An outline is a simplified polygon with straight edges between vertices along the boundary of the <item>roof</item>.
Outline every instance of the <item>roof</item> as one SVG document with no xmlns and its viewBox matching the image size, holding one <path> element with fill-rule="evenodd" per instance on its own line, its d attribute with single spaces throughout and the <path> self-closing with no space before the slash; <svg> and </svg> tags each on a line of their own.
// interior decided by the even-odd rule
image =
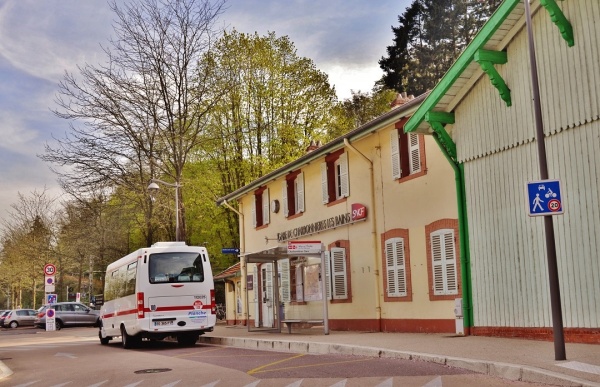
<svg viewBox="0 0 600 387">
<path fill-rule="evenodd" d="M 215 276 L 214 275 L 214 279 L 223 279 L 237 276 L 240 271 L 240 264 L 239 262 L 226 269 L 220 273 Z"/>
<path fill-rule="evenodd" d="M 424 134 L 431 134 L 430 126 L 426 119 L 429 112 L 441 112 L 450 113 L 484 73 L 480 65 L 474 61 L 476 53 L 482 49 L 493 51 L 503 51 L 517 32 L 525 25 L 525 7 L 522 0 L 505 0 L 498 8 L 463 52 L 407 122 L 404 127 L 405 132 L 416 132 Z M 536 7 L 532 6 L 532 12 L 541 6 L 535 1 Z"/>
<path fill-rule="evenodd" d="M 423 94 L 403 104 L 359 127 L 306 154 L 298 159 L 285 165 L 278 169 L 261 177 L 223 197 L 217 199 L 217 205 L 221 205 L 230 200 L 235 200 L 256 189 L 268 182 L 299 168 L 302 166 L 344 147 L 344 140 L 352 142 L 376 131 L 381 128 L 397 121 L 413 113 L 419 105 L 425 98 L 427 94 Z"/>
</svg>

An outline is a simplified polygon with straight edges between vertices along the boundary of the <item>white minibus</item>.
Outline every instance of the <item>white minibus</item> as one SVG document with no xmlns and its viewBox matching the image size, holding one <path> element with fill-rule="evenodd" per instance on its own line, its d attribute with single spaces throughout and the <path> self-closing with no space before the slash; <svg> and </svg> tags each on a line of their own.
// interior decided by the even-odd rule
<svg viewBox="0 0 600 387">
<path fill-rule="evenodd" d="M 104 303 L 101 307 L 99 337 L 101 344 L 105 345 L 115 337 L 121 336 L 123 347 L 127 349 L 136 347 L 143 339 L 160 340 L 170 337 L 176 338 L 178 343 L 183 346 L 194 345 L 200 335 L 213 330 L 216 322 L 216 309 L 213 276 L 207 251 L 205 247 L 188 246 L 183 242 L 158 242 L 147 248 L 140 249 L 110 264 L 107 268 L 104 293 Z"/>
</svg>

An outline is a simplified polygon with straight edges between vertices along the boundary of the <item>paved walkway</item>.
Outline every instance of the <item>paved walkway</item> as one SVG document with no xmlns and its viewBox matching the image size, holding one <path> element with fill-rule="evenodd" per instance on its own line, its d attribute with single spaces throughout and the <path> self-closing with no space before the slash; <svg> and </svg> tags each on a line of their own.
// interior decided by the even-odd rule
<svg viewBox="0 0 600 387">
<path fill-rule="evenodd" d="M 257 332 L 249 332 L 247 327 L 218 325 L 214 332 L 200 337 L 200 342 L 213 344 L 303 353 L 336 353 L 369 356 L 394 357 L 408 359 L 430 361 L 471 370 L 512 380 L 568 386 L 589 386 L 600 387 L 600 345 L 590 344 L 566 344 L 566 361 L 555 361 L 554 342 L 472 336 L 465 337 L 448 334 L 376 333 L 360 332 L 342 332 L 334 331 L 324 336 L 322 328 L 294 329 L 290 335 L 285 327 L 281 333 Z"/>
</svg>

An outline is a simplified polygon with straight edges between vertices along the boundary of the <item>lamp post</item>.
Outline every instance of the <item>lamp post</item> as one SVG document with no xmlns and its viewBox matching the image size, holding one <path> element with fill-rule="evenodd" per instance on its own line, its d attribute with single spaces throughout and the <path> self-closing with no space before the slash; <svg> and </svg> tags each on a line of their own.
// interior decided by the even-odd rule
<svg viewBox="0 0 600 387">
<path fill-rule="evenodd" d="M 151 183 L 148 185 L 147 189 L 150 193 L 151 197 L 155 193 L 160 189 L 159 185 L 156 183 L 160 183 L 170 187 L 175 187 L 175 210 L 176 222 L 175 241 L 179 241 L 179 236 L 180 238 L 179 231 L 179 188 L 182 186 L 178 182 L 172 183 L 168 183 L 164 181 L 157 179 L 151 179 Z"/>
</svg>

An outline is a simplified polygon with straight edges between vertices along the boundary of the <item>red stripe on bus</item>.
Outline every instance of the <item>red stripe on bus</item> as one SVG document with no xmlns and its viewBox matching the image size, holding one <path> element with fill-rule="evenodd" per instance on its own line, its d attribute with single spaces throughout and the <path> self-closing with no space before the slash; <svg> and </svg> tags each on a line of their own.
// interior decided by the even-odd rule
<svg viewBox="0 0 600 387">
<path fill-rule="evenodd" d="M 172 306 L 168 307 L 159 307 L 152 311 L 150 308 L 144 308 L 144 313 L 159 312 L 169 312 L 180 311 L 197 310 L 192 306 Z M 137 309 L 130 309 L 132 310 L 120 311 L 117 313 L 109 313 L 102 316 L 102 318 L 110 318 L 123 315 L 137 314 Z M 212 309 L 212 306 L 209 304 L 204 304 L 201 309 Z"/>
</svg>

